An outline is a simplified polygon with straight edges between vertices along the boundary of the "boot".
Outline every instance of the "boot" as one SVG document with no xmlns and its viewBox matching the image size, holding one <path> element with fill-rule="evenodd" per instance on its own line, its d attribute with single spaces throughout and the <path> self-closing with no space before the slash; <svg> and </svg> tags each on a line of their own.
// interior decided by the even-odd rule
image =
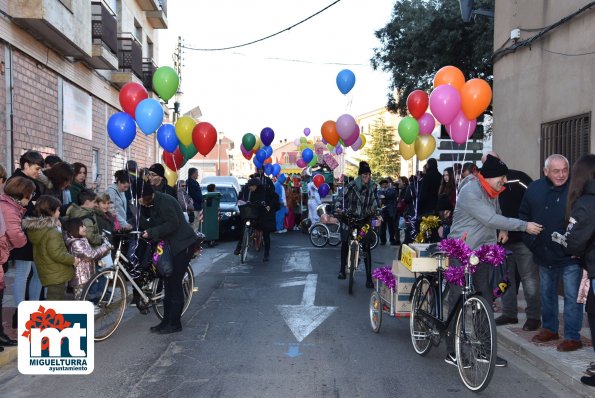
<svg viewBox="0 0 595 398">
<path fill-rule="evenodd" d="M 342 242 L 341 247 L 341 257 L 340 261 L 341 261 L 340 267 L 340 271 L 338 277 L 338 279 L 346 279 L 346 275 L 345 272 L 347 260 L 348 252 L 348 246 L 347 242 Z"/>
<path fill-rule="evenodd" d="M 371 270 L 371 253 L 368 247 L 366 250 L 365 262 L 366 276 L 366 287 L 369 288 L 374 288 L 374 284 L 372 279 Z"/>
</svg>

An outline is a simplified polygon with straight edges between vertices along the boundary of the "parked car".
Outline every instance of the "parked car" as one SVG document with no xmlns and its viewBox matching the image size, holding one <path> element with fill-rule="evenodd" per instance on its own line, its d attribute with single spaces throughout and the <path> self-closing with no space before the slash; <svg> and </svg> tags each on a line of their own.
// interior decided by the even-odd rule
<svg viewBox="0 0 595 398">
<path fill-rule="evenodd" d="M 200 182 L 201 187 L 206 188 L 206 186 L 210 184 L 215 184 L 217 188 L 220 185 L 231 185 L 235 188 L 237 193 L 239 193 L 241 188 L 240 183 L 237 177 L 233 176 L 204 176 Z"/>
<path fill-rule="evenodd" d="M 219 192 L 221 194 L 219 211 L 219 234 L 221 238 L 238 238 L 241 232 L 240 221 L 240 216 L 238 204 L 238 194 L 235 187 L 230 184 L 218 183 L 215 192 Z M 207 192 L 206 187 L 201 184 L 201 189 L 204 196 Z"/>
</svg>

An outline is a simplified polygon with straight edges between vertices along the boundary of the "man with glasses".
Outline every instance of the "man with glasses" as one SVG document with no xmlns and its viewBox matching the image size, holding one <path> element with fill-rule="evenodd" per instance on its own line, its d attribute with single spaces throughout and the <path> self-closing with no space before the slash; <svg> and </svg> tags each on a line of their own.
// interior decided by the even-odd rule
<svg viewBox="0 0 595 398">
<path fill-rule="evenodd" d="M 151 185 L 154 191 L 168 194 L 177 199 L 177 194 L 175 188 L 168 185 L 165 176 L 165 167 L 157 162 L 149 167 L 148 177 Z"/>
</svg>

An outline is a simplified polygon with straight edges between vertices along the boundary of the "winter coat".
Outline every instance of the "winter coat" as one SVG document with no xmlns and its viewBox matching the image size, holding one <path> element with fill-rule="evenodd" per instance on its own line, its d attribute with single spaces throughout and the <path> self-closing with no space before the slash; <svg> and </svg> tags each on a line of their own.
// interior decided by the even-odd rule
<svg viewBox="0 0 595 398">
<path fill-rule="evenodd" d="M 481 185 L 479 179 L 475 178 L 467 183 L 460 191 L 453 214 L 453 222 L 448 237 L 451 238 L 459 239 L 466 235 L 466 242 L 469 247 L 474 250 L 485 244 L 493 244 L 497 242 L 497 230 L 510 231 L 522 231 L 526 230 L 527 222 L 522 220 L 502 216 L 497 198 L 490 198 L 485 190 Z"/>
<path fill-rule="evenodd" d="M 95 267 L 96 261 L 104 257 L 110 252 L 111 248 L 110 244 L 103 244 L 97 248 L 93 249 L 86 237 L 76 238 L 67 233 L 64 233 L 64 240 L 68 250 L 77 260 L 75 268 L 75 275 L 70 281 L 70 286 L 77 286 L 85 284 L 92 276 L 95 272 Z"/>
<path fill-rule="evenodd" d="M 187 181 L 187 188 L 188 194 L 193 201 L 195 211 L 199 211 L 202 210 L 202 206 L 203 200 L 200 184 L 195 180 L 190 177 Z"/>
<path fill-rule="evenodd" d="M 5 231 L 5 235 L 9 250 L 16 248 L 20 248 L 26 245 L 27 241 L 27 236 L 22 228 L 22 219 L 26 211 L 24 207 L 14 199 L 6 194 L 2 194 L 0 197 L 0 210 L 4 219 Z M 1 261 L 0 264 L 4 264 Z"/>
<path fill-rule="evenodd" d="M 524 194 L 519 211 L 519 218 L 523 220 L 532 221 L 542 225 L 543 229 L 539 235 L 523 234 L 523 241 L 532 252 L 536 264 L 551 268 L 556 268 L 577 263 L 576 259 L 572 259 L 564 250 L 563 246 L 551 240 L 552 232 L 564 234 L 566 230 L 565 210 L 567 201 L 568 189 L 568 181 L 562 186 L 556 187 L 546 176 L 531 183 Z"/>
<path fill-rule="evenodd" d="M 347 212 L 351 213 L 357 216 L 362 217 L 370 213 L 374 213 L 380 204 L 377 192 L 377 186 L 371 179 L 367 185 L 363 184 L 359 175 L 356 179 L 348 183 L 337 197 L 335 203 L 335 208 L 338 209 L 343 208 Z"/>
<path fill-rule="evenodd" d="M 70 280 L 75 274 L 73 265 L 75 264 L 75 257 L 68 252 L 64 242 L 62 234 L 59 228 L 59 221 L 51 217 L 28 217 L 23 220 L 23 227 L 27 232 L 30 241 L 33 245 L 33 259 L 35 262 L 40 280 L 43 286 L 54 285 L 64 283 Z"/>
<path fill-rule="evenodd" d="M 197 237 L 185 218 L 182 210 L 176 198 L 164 193 L 156 192 L 155 191 L 153 205 L 150 209 L 150 218 L 140 217 L 140 226 L 142 230 L 146 230 L 151 240 L 156 241 L 164 240 L 171 245 L 171 249 L 174 256 L 196 243 Z"/>
<path fill-rule="evenodd" d="M 179 189 L 177 193 L 177 198 L 179 203 L 181 207 L 184 212 L 189 212 L 194 211 L 194 205 L 193 201 L 190 197 L 185 189 Z"/>
<path fill-rule="evenodd" d="M 5 232 L 6 232 L 6 228 L 2 214 L 0 211 L 0 290 L 5 288 L 4 278 L 4 274 L 3 265 L 8 259 L 10 251 L 8 243 Z"/>
<path fill-rule="evenodd" d="M 178 198 L 176 189 L 172 187 L 167 184 L 167 180 L 164 178 L 162 178 L 161 182 L 158 186 L 153 186 L 154 191 L 168 194 L 177 199 Z"/>
<path fill-rule="evenodd" d="M 317 206 L 321 204 L 321 199 L 318 190 L 312 181 L 307 184 L 308 192 L 308 201 L 313 203 Z"/>
<path fill-rule="evenodd" d="M 418 215 L 423 215 L 432 214 L 435 210 L 438 198 L 438 193 L 442 179 L 442 174 L 436 169 L 428 169 L 427 173 L 424 176 L 419 183 L 419 196 Z"/>
<path fill-rule="evenodd" d="M 127 214 L 128 202 L 126 198 L 125 192 L 120 192 L 118 189 L 117 184 L 113 184 L 108 187 L 107 192 L 110 198 L 114 205 L 116 212 L 116 217 L 118 221 L 121 228 L 125 228 L 131 225 L 127 221 Z"/>
<path fill-rule="evenodd" d="M 595 278 L 595 179 L 588 182 L 585 187 L 583 195 L 575 201 L 572 207 L 570 223 L 567 228 L 566 244 L 567 242 L 566 253 L 580 257 L 583 265 L 587 270 L 589 278 Z"/>
<path fill-rule="evenodd" d="M 71 204 L 68 208 L 66 212 L 66 217 L 71 218 L 80 218 L 85 226 L 87 231 L 86 233 L 86 237 L 92 247 L 97 247 L 101 245 L 103 240 L 102 237 L 102 232 L 99 228 L 99 225 L 97 219 L 98 215 L 96 210 L 94 209 L 85 208 L 75 204 Z"/>
<path fill-rule="evenodd" d="M 504 185 L 504 189 L 498 198 L 502 214 L 506 217 L 519 218 L 519 210 L 522 200 L 527 188 L 520 184 L 527 186 L 533 181 L 526 173 L 517 170 L 509 169 L 507 176 L 508 182 Z M 517 243 L 522 241 L 522 232 L 514 231 L 509 233 L 508 238 L 508 243 Z M 520 182 L 510 182 L 517 180 Z"/>
<path fill-rule="evenodd" d="M 382 212 L 383 218 L 394 218 L 396 215 L 396 211 L 397 191 L 393 188 L 390 187 L 385 190 L 379 190 L 378 192 L 379 196 L 385 196 L 382 200 L 384 206 Z"/>
<path fill-rule="evenodd" d="M 70 195 L 72 202 L 73 203 L 78 205 L 79 204 L 78 199 L 79 194 L 82 190 L 86 188 L 85 184 L 81 184 L 73 182 L 71 185 L 70 190 Z"/>
<path fill-rule="evenodd" d="M 112 236 L 115 229 L 114 217 L 109 213 L 105 213 L 98 211 L 96 215 L 97 223 L 100 231 L 105 231 L 109 232 L 108 237 L 109 242 L 113 242 Z"/>
<path fill-rule="evenodd" d="M 247 202 L 265 205 L 260 210 L 261 217 L 257 221 L 257 227 L 264 231 L 272 232 L 276 230 L 276 211 L 280 209 L 279 197 L 274 190 L 274 185 L 272 190 L 265 185 L 260 184 L 254 192 L 247 192 L 249 199 Z M 266 210 L 265 206 L 269 206 L 270 210 Z"/>
</svg>

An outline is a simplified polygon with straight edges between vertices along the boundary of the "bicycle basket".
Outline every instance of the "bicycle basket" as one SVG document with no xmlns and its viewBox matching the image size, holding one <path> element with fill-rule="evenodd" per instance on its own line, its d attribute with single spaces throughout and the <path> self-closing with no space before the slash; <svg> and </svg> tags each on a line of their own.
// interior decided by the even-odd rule
<svg viewBox="0 0 595 398">
<path fill-rule="evenodd" d="M 240 216 L 242 220 L 248 220 L 246 219 L 254 220 L 259 218 L 260 214 L 260 207 L 257 205 L 250 204 L 246 204 L 239 207 L 240 211 Z"/>
</svg>

